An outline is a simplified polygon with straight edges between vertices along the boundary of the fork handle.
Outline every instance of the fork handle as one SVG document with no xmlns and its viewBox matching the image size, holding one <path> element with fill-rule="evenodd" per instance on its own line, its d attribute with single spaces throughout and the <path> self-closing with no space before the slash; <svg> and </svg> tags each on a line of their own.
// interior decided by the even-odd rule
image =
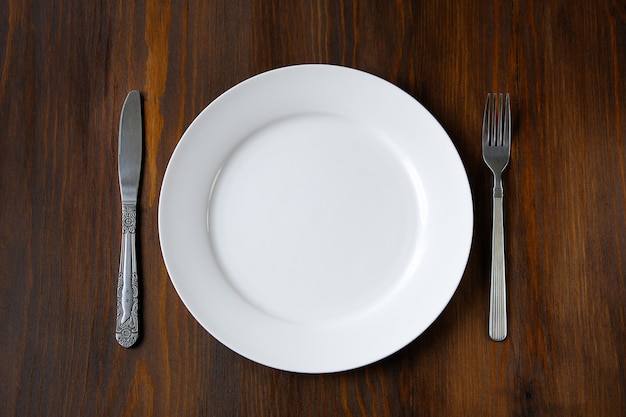
<svg viewBox="0 0 626 417">
<path fill-rule="evenodd" d="M 507 335 L 506 291 L 505 276 L 504 232 L 503 217 L 503 199 L 502 188 L 494 189 L 493 204 L 492 250 L 491 277 L 490 302 L 489 325 L 489 334 L 492 339 L 496 341 L 501 341 L 505 339 Z"/>
</svg>

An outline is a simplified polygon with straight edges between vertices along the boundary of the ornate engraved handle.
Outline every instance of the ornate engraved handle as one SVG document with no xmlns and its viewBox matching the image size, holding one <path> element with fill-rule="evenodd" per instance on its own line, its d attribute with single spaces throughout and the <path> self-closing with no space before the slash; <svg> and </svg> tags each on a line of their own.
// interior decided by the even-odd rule
<svg viewBox="0 0 626 417">
<path fill-rule="evenodd" d="M 138 308 L 138 282 L 137 265 L 135 247 L 135 238 L 137 226 L 136 205 L 123 205 L 122 210 L 122 238 L 120 262 L 117 291 L 117 305 L 116 338 L 120 345 L 127 348 L 131 346 L 137 341 L 139 333 Z"/>
</svg>

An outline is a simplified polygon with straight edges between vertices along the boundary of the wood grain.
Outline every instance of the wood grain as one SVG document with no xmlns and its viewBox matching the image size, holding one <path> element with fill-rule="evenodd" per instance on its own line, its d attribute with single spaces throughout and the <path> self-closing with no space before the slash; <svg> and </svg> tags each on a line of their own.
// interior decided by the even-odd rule
<svg viewBox="0 0 626 417">
<path fill-rule="evenodd" d="M 77 0 L 25 1 L 9 0 L 0 5 L 0 267 L 0 352 L 0 397 L 4 415 L 179 416 L 621 416 L 626 414 L 626 290 L 624 256 L 626 252 L 626 83 L 626 5 L 619 1 L 516 0 L 511 2 L 468 1 L 354 0 L 268 1 L 222 0 L 86 2 Z M 244 359 L 217 342 L 197 324 L 177 297 L 161 258 L 157 226 L 158 197 L 167 162 L 183 131 L 206 105 L 231 86 L 262 71 L 298 63 L 330 63 L 362 69 L 395 83 L 429 108 L 450 135 L 466 167 L 474 197 L 475 236 L 465 275 L 449 306 L 422 336 L 394 355 L 362 369 L 330 375 L 302 375 L 273 370 Z M 144 97 L 145 151 L 139 215 L 143 336 L 138 346 L 127 351 L 114 342 L 115 282 L 119 253 L 120 206 L 116 174 L 117 130 L 122 102 L 130 89 L 139 89 Z M 513 103 L 514 131 L 512 160 L 505 174 L 505 213 L 510 335 L 504 343 L 490 342 L 487 333 L 491 177 L 481 159 L 479 141 L 484 100 L 489 91 L 510 91 Z"/>
</svg>

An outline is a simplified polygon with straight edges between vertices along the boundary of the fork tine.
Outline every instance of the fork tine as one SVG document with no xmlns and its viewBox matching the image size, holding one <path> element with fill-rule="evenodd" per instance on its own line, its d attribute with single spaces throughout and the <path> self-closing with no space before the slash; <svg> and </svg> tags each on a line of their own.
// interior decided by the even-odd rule
<svg viewBox="0 0 626 417">
<path fill-rule="evenodd" d="M 489 145 L 494 146 L 498 146 L 498 116 L 497 118 L 498 112 L 498 94 L 494 93 L 491 96 L 491 119 L 489 120 L 491 127 L 491 140 L 489 141 Z"/>
<path fill-rule="evenodd" d="M 510 147 L 511 133 L 511 118 L 510 101 L 510 97 L 508 92 L 506 96 L 505 114 L 504 119 L 503 146 Z"/>
<path fill-rule="evenodd" d="M 501 92 L 498 96 L 498 106 L 497 127 L 496 146 L 502 146 L 504 137 L 504 126 L 503 113 L 504 104 L 503 95 Z"/>
<path fill-rule="evenodd" d="M 483 121 L 482 132 L 482 143 L 483 147 L 489 145 L 490 122 L 490 95 L 488 92 L 485 105 Z"/>
</svg>

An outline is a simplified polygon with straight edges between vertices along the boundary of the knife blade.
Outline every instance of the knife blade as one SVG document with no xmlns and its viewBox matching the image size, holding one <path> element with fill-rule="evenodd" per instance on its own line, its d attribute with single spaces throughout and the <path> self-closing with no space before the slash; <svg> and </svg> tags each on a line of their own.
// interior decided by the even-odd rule
<svg viewBox="0 0 626 417">
<path fill-rule="evenodd" d="M 139 334 L 138 299 L 138 274 L 135 239 L 138 230 L 137 225 L 137 206 L 143 147 L 143 141 L 141 103 L 139 91 L 133 90 L 127 96 L 121 112 L 119 132 L 118 157 L 118 168 L 122 207 L 122 231 L 120 261 L 117 288 L 117 304 L 116 339 L 120 345 L 127 348 L 131 346 L 137 341 Z"/>
</svg>

